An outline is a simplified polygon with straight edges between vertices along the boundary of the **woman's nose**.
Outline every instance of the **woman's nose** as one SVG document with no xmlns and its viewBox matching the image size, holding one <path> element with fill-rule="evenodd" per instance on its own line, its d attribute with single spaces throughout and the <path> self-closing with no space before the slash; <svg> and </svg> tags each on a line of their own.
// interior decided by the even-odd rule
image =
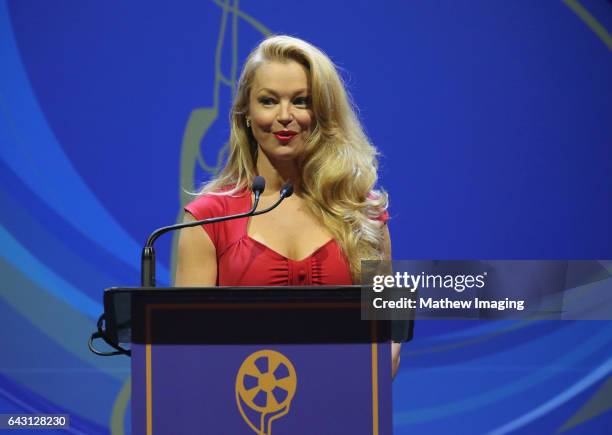
<svg viewBox="0 0 612 435">
<path fill-rule="evenodd" d="M 279 123 L 286 127 L 293 119 L 293 117 L 291 113 L 290 108 L 288 104 L 280 104 L 279 112 L 277 116 L 277 119 Z"/>
</svg>

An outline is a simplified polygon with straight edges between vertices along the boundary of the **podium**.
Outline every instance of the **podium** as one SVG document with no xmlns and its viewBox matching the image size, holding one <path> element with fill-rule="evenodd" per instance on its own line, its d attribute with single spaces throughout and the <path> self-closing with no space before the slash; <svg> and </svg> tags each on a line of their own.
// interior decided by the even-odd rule
<svg viewBox="0 0 612 435">
<path fill-rule="evenodd" d="M 107 318 L 107 335 L 117 342 L 131 342 L 132 370 L 132 431 L 133 435 L 230 434 L 392 434 L 390 322 L 361 320 L 360 286 L 318 287 L 113 288 L 105 292 L 105 310 Z"/>
</svg>

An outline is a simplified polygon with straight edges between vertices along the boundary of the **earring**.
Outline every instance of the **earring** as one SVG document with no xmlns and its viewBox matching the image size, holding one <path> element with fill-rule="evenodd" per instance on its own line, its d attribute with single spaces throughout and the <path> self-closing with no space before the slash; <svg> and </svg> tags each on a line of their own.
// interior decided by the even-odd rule
<svg viewBox="0 0 612 435">
<path fill-rule="evenodd" d="M 247 128 L 250 128 L 251 125 L 250 120 L 249 118 L 246 118 L 246 124 Z"/>
</svg>

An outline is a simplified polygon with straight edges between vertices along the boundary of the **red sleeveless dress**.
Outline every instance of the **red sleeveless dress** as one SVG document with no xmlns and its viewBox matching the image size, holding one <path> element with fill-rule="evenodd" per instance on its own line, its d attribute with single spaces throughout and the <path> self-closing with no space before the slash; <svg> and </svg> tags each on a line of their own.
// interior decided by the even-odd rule
<svg viewBox="0 0 612 435">
<path fill-rule="evenodd" d="M 317 249 L 304 259 L 298 260 L 289 259 L 263 244 L 251 238 L 247 233 L 248 217 L 205 225 L 203 227 L 216 248 L 217 260 L 217 286 L 285 286 L 308 285 L 348 285 L 353 284 L 348 263 L 337 242 L 332 239 Z M 184 208 L 198 220 L 247 212 L 252 207 L 250 190 L 232 196 L 203 194 Z M 387 221 L 388 215 L 386 211 L 379 219 L 383 222 Z"/>
</svg>

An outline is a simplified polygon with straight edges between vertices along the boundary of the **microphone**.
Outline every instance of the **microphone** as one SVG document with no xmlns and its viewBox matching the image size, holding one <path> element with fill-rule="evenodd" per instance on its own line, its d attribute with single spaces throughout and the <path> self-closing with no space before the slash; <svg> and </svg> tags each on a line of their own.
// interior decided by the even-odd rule
<svg viewBox="0 0 612 435">
<path fill-rule="evenodd" d="M 250 216 L 256 209 L 261 195 L 265 189 L 265 179 L 260 176 L 256 176 L 252 184 L 251 189 L 255 196 L 252 208 L 248 212 L 239 214 L 221 217 L 211 218 L 199 221 L 185 222 L 160 228 L 154 231 L 149 237 L 143 249 L 141 259 L 141 286 L 146 287 L 156 287 L 155 254 L 153 245 L 160 236 L 168 232 L 184 228 L 228 220 Z"/>
<path fill-rule="evenodd" d="M 275 208 L 285 199 L 293 194 L 293 187 L 290 183 L 286 183 L 281 189 L 279 199 L 271 206 L 263 210 L 255 211 L 259 202 L 261 195 L 265 189 L 265 179 L 258 175 L 253 181 L 251 189 L 254 193 L 254 200 L 252 208 L 247 212 L 233 215 L 211 218 L 195 221 L 181 223 L 160 228 L 154 231 L 149 237 L 142 251 L 141 264 L 141 287 L 155 287 L 156 283 L 155 270 L 155 253 L 153 245 L 159 236 L 168 232 L 184 228 L 197 226 L 263 214 L 269 212 Z"/>
<path fill-rule="evenodd" d="M 289 182 L 282 187 L 282 188 L 280 192 L 281 196 L 284 198 L 290 197 L 293 193 L 293 187 L 291 183 Z"/>
<path fill-rule="evenodd" d="M 260 211 L 255 212 L 261 195 L 265 189 L 265 179 L 258 175 L 253 181 L 251 189 L 254 194 L 254 200 L 253 205 L 248 212 L 232 215 L 205 219 L 197 221 L 185 222 L 160 228 L 154 231 L 149 237 L 142 251 L 141 264 L 141 287 L 155 287 L 156 283 L 155 270 L 155 253 L 153 245 L 157 238 L 166 233 L 174 230 L 218 222 L 263 214 L 272 210 L 278 206 L 284 199 L 292 195 L 293 191 L 293 186 L 289 183 L 285 184 L 281 190 L 279 199 L 272 206 Z M 118 343 L 113 343 L 106 335 L 102 326 L 107 314 L 103 313 L 100 317 L 97 324 L 97 331 L 92 334 L 88 343 L 89 349 L 97 355 L 110 356 L 121 354 L 131 356 L 131 350 L 122 348 Z M 107 344 L 117 350 L 112 352 L 101 352 L 95 349 L 93 345 L 93 341 L 98 338 L 102 338 Z"/>
<path fill-rule="evenodd" d="M 265 181 L 264 177 L 260 176 L 256 176 L 253 181 L 251 190 L 255 193 L 255 199 L 256 203 L 259 199 L 259 196 L 262 194 L 265 189 Z"/>
</svg>

